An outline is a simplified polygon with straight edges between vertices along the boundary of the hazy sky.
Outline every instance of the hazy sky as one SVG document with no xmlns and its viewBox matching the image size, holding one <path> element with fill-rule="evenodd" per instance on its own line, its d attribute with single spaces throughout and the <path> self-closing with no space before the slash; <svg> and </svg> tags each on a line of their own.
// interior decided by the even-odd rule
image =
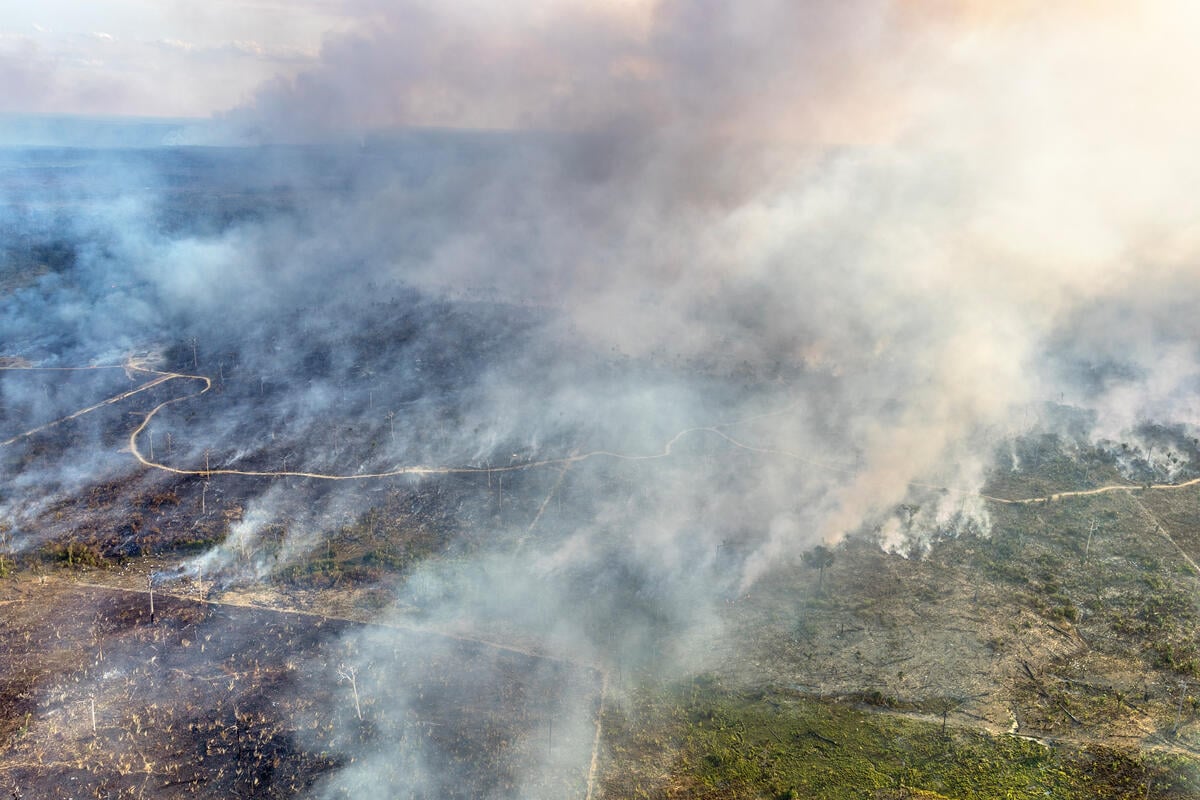
<svg viewBox="0 0 1200 800">
<path fill-rule="evenodd" d="M 342 3 L 334 0 L 190 0 L 44 0 L 38 3 L 2 0 L 0 10 L 0 111 L 176 116 L 202 116 L 244 102 L 255 87 L 271 77 L 292 74 L 317 58 L 323 34 L 345 30 L 352 22 Z"/>
<path fill-rule="evenodd" d="M 1178 33 L 1195 28 L 1195 6 L 1178 0 L 1033 3 L 1022 0 L 808 0 L 802 4 L 765 0 L 745 6 L 701 0 L 223 0 L 0 0 L 0 111 L 204 117 L 238 107 L 257 106 L 283 120 L 283 127 L 313 124 L 287 109 L 297 105 L 318 109 L 318 118 L 338 113 L 355 126 L 427 125 L 477 127 L 583 127 L 631 116 L 673 118 L 723 134 L 731 127 L 770 137 L 804 131 L 805 139 L 840 142 L 887 139 L 949 94 L 959 100 L 980 87 L 955 85 L 955 74 L 977 80 L 980 64 L 1004 80 L 1007 94 L 1019 94 L 1026 58 L 1035 58 L 1043 69 L 1026 94 L 1036 99 L 1046 78 L 1073 71 L 1082 53 L 1111 52 L 1143 74 L 1102 69 L 1086 87 L 1099 100 L 1110 87 L 1165 107 L 1174 82 L 1187 84 L 1189 42 Z"/>
<path fill-rule="evenodd" d="M 250 102 L 255 89 L 274 78 L 289 79 L 318 62 L 325 37 L 355 32 L 369 36 L 380 19 L 417 31 L 428 20 L 423 3 L 380 3 L 373 0 L 46 0 L 34 4 L 21 0 L 0 0 L 0 112 L 35 112 L 203 117 Z M 537 26 L 572 9 L 603 5 L 603 15 L 648 16 L 649 0 L 613 0 L 599 5 L 589 0 L 548 0 L 536 3 L 517 3 L 523 9 L 513 16 Z M 439 11 L 439 16 L 504 28 L 506 5 L 485 0 L 460 0 Z"/>
</svg>

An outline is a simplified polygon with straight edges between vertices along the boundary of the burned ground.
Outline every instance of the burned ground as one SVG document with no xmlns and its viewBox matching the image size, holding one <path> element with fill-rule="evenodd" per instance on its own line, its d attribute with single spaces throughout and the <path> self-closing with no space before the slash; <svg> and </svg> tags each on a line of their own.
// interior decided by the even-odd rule
<svg viewBox="0 0 1200 800">
<path fill-rule="evenodd" d="M 151 621 L 148 594 L 73 584 L 56 577 L 4 582 L 4 753 L 0 765 L 6 787 L 40 797 L 240 796 L 293 797 L 362 752 L 414 740 L 431 764 L 456 780 L 435 790 L 442 797 L 514 796 L 518 783 L 537 786 L 546 797 L 584 796 L 588 764 L 530 775 L 535 750 L 578 744 L 547 739 L 546 720 L 566 692 L 583 692 L 598 701 L 598 677 L 590 669 L 476 642 L 409 630 L 388 630 L 393 658 L 355 667 L 354 634 L 364 633 L 357 623 L 157 595 Z M 389 717 L 397 692 L 411 696 L 402 718 Z M 404 786 L 403 763 L 397 763 L 394 785 Z M 355 676 L 354 687 L 338 674 Z"/>
</svg>

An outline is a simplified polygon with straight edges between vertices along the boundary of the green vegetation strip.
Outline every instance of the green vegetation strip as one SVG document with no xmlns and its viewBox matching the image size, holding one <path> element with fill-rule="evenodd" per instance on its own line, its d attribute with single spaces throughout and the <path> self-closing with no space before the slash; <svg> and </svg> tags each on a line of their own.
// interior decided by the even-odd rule
<svg viewBox="0 0 1200 800">
<path fill-rule="evenodd" d="M 605 723 L 610 752 L 619 759 L 665 759 L 669 764 L 641 764 L 606 781 L 606 796 L 717 798 L 891 799 L 912 797 L 992 800 L 1026 798 L 1152 798 L 1174 800 L 1199 796 L 1200 776 L 1196 761 L 1166 754 L 1125 751 L 1096 746 L 1074 749 L 1054 748 L 1013 736 L 992 736 L 981 731 L 933 723 L 874 712 L 834 702 L 781 693 L 748 693 L 726 690 L 713 680 L 702 678 L 676 687 L 640 690 L 625 707 L 611 710 Z"/>
</svg>

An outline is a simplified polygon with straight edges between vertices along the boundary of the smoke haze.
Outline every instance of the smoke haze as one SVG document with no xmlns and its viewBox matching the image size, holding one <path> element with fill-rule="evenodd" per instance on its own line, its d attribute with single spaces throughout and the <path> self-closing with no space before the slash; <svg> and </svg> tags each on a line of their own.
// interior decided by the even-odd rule
<svg viewBox="0 0 1200 800">
<path fill-rule="evenodd" d="M 585 665 L 649 667 L 667 674 L 704 668 L 721 634 L 721 604 L 815 546 L 865 534 L 906 552 L 923 530 L 989 529 L 981 492 L 1004 444 L 1031 430 L 1066 430 L 1055 407 L 1082 409 L 1085 441 L 1137 441 L 1139 425 L 1155 421 L 1195 436 L 1200 242 L 1194 194 L 1200 179 L 1200 102 L 1193 53 L 1200 13 L 1184 2 L 1058 4 L 863 0 L 718 3 L 710 0 L 404 3 L 347 2 L 354 25 L 326 37 L 315 62 L 259 86 L 244 104 L 172 133 L 180 148 L 103 152 L 28 150 L 14 156 L 46 177 L 35 185 L 6 178 L 0 227 L 24 241 L 74 243 L 44 274 L 6 286 L 0 301 L 0 354 L 45 366 L 121 363 L 128 354 L 155 350 L 168 369 L 220 377 L 220 392 L 165 409 L 148 430 L 174 466 L 369 475 L 414 465 L 462 469 L 446 478 L 456 536 L 451 558 L 419 564 L 395 587 L 381 620 L 409 620 L 440 630 L 508 632 Z M 248 480 L 249 504 L 224 541 L 191 565 L 229 584 L 257 580 L 319 547 L 377 498 L 440 477 L 409 475 L 329 486 L 308 478 Z M 136 469 L 101 423 L 82 422 L 94 455 L 22 470 L 22 444 L 7 448 L 1 508 L 35 548 L 38 516 L 80 482 Z M 120 370 L 95 384 L 75 379 L 47 392 L 35 377 L 4 378 L 5 437 L 128 387 Z M 395 783 L 394 752 L 373 752 L 316 791 L 331 798 Z M 583 690 L 561 701 L 563 756 L 587 763 L 592 695 Z M 403 756 L 413 792 L 440 792 L 437 756 L 414 749 Z M 370 636 L 356 645 L 363 676 L 389 643 Z M 508 472 L 509 502 L 482 469 L 545 463 Z M 42 90 L 8 60 L 0 64 L 26 95 Z M 896 507 L 922 506 L 917 525 L 899 526 Z M 282 525 L 282 547 L 256 546 Z"/>
</svg>

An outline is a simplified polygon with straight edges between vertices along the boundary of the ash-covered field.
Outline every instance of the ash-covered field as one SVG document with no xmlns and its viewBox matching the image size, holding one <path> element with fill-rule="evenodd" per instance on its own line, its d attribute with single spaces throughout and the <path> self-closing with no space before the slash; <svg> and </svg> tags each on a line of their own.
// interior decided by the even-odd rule
<svg viewBox="0 0 1200 800">
<path fill-rule="evenodd" d="M 238 796 L 291 797 L 320 789 L 335 797 L 355 797 L 373 785 L 403 786 L 419 772 L 428 783 L 409 792 L 442 797 L 578 797 L 587 792 L 588 764 L 573 757 L 594 739 L 595 712 L 553 731 L 553 721 L 573 694 L 599 705 L 600 681 L 596 670 L 476 641 L 413 630 L 367 627 L 340 619 L 251 608 L 159 594 L 150 612 L 150 592 L 70 585 L 57 581 L 5 586 L 7 616 L 4 631 L 5 778 L 16 790 L 42 797 Z"/>
</svg>

